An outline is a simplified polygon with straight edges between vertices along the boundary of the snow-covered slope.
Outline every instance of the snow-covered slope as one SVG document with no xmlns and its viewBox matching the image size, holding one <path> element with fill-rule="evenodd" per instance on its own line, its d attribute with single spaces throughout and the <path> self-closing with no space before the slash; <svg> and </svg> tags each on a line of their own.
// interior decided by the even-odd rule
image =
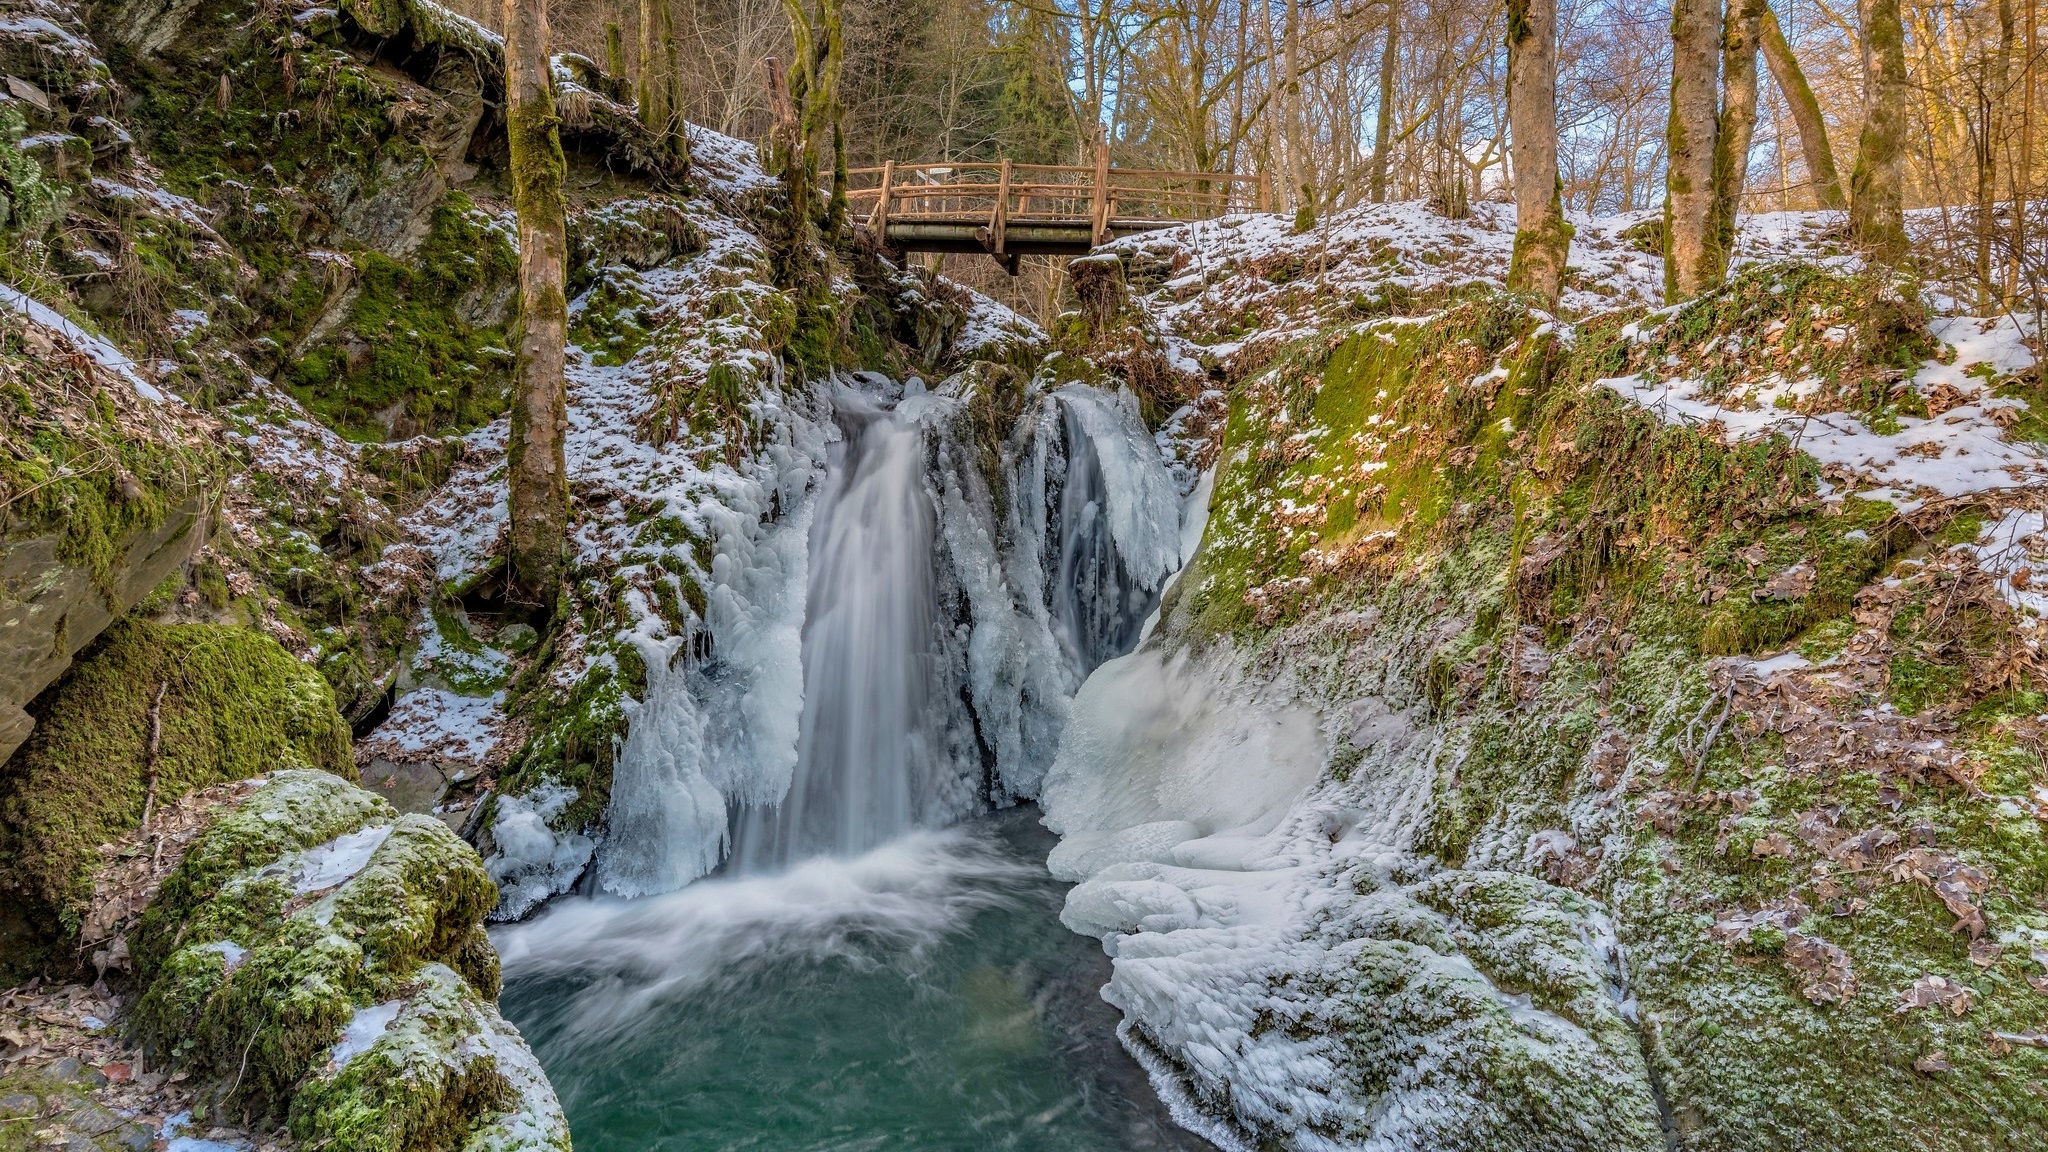
<svg viewBox="0 0 2048 1152">
<path fill-rule="evenodd" d="M 2043 688 L 2032 617 L 2045 467 L 2036 419 L 2038 334 L 2014 317 L 1925 316 L 1921 302 L 1827 251 L 1829 217 L 1787 213 L 1746 222 L 1739 281 L 1689 308 L 1651 309 L 1662 272 L 1620 237 L 1640 220 L 1580 221 L 1563 324 L 1486 296 L 1504 275 L 1512 219 L 1483 204 L 1464 222 L 1396 204 L 1359 209 L 1299 235 L 1274 218 L 1235 219 L 1118 244 L 1137 302 L 1181 351 L 1237 383 L 1204 542 L 1143 648 L 1098 670 L 1081 691 L 1042 796 L 1058 874 L 1075 881 L 1064 919 L 1105 942 L 1126 1040 L 1188 1123 L 1227 1148 L 1880 1148 L 1909 1126 L 1939 1147 L 2019 1147 L 2037 1106 L 1997 1084 L 2039 1062 L 1995 1033 L 2028 1018 L 2039 965 L 2014 950 L 2047 925 L 2029 903 L 1980 895 L 1987 874 L 2029 892 L 2044 880 L 2037 772 L 1999 769 Z M 1949 1085 L 1986 1103 L 1952 1111 Z"/>
</svg>

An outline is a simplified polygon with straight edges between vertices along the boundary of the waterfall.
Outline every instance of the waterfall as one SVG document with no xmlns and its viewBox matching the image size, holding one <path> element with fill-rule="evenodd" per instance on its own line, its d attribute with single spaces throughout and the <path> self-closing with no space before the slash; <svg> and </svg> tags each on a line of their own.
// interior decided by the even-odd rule
<svg viewBox="0 0 2048 1152">
<path fill-rule="evenodd" d="M 822 452 L 823 478 L 807 495 L 783 495 L 781 520 L 762 520 L 757 499 L 728 518 L 706 583 L 708 658 L 691 657 L 675 638 L 643 646 L 650 671 L 647 696 L 634 713 L 615 774 L 609 832 L 596 863 L 599 885 L 618 896 L 668 892 L 724 865 L 743 875 L 775 871 L 811 856 L 859 854 L 914 829 L 948 825 L 988 806 L 1035 796 L 1075 691 L 1097 665 L 1130 649 L 1181 557 L 1180 495 L 1130 396 L 1077 385 L 1032 394 L 1002 448 L 996 476 L 960 377 L 935 392 L 863 374 L 824 386 L 836 439 Z"/>
<path fill-rule="evenodd" d="M 946 800 L 961 792 L 950 738 L 954 708 L 944 652 L 949 622 L 942 617 L 936 507 L 926 487 L 926 433 L 902 406 L 892 411 L 866 393 L 841 386 L 834 404 L 845 438 L 833 448 L 810 536 L 811 571 L 802 641 L 803 699 L 795 774 L 781 802 L 747 808 L 733 854 L 739 873 L 762 873 L 817 854 L 852 855 L 871 849 L 918 826 L 946 822 L 955 814 Z"/>
</svg>

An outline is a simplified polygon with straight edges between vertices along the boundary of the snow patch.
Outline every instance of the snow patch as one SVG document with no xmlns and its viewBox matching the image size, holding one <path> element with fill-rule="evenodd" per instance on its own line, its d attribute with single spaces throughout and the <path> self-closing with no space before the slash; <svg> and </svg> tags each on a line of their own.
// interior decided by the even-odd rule
<svg viewBox="0 0 2048 1152">
<path fill-rule="evenodd" d="M 294 876 L 294 889 L 297 894 L 303 895 L 332 888 L 343 883 L 362 870 L 393 829 L 393 825 L 377 825 L 342 835 L 306 851 L 300 858 Z"/>
</svg>

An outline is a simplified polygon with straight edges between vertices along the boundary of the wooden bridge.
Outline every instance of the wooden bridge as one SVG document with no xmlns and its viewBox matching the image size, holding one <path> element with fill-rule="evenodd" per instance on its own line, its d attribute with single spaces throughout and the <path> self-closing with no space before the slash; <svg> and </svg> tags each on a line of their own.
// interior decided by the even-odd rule
<svg viewBox="0 0 2048 1152">
<path fill-rule="evenodd" d="M 1094 165 L 1045 165 L 992 162 L 889 163 L 850 171 L 849 204 L 884 251 L 987 253 L 1016 275 L 1020 256 L 1030 254 L 1083 255 L 1111 239 L 1237 212 L 1270 210 L 1271 189 L 1266 177 L 1215 173 L 1117 169 L 1107 163 L 1107 149 L 1098 145 Z"/>
</svg>

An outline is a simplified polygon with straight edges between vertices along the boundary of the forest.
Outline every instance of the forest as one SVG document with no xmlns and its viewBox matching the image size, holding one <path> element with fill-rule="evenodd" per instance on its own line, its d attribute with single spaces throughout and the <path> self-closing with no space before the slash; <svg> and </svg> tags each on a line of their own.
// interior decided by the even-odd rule
<svg viewBox="0 0 2048 1152">
<path fill-rule="evenodd" d="M 848 1152 L 2020 1152 L 2048 1128 L 2048 37 L 2030 0 L 1191 0 L 0 0 L 0 1152 Z"/>
</svg>

